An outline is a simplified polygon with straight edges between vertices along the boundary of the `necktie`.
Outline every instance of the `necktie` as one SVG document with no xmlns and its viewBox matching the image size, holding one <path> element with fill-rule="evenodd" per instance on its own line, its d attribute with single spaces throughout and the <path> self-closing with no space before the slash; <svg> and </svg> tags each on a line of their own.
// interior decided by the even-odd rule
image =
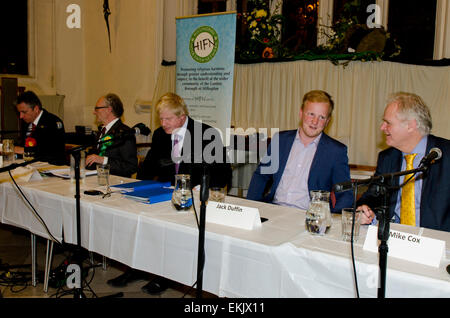
<svg viewBox="0 0 450 318">
<path fill-rule="evenodd" d="M 98 141 L 99 143 L 104 136 L 106 132 L 106 127 L 103 127 L 101 130 L 101 132 L 98 139 Z M 97 144 L 97 149 L 99 149 L 102 145 L 103 144 Z"/>
<path fill-rule="evenodd" d="M 411 179 L 402 189 L 401 201 L 400 222 L 402 224 L 410 225 L 415 226 L 415 190 L 414 188 L 415 178 L 411 178 Z M 405 155 L 406 165 L 406 170 L 410 170 L 413 169 L 413 163 L 414 159 L 417 154 L 411 154 Z M 405 181 L 409 179 L 413 174 L 409 174 L 404 176 Z"/>
<path fill-rule="evenodd" d="M 180 150 L 181 146 L 179 142 L 181 138 L 177 135 L 175 135 L 174 140 L 174 142 L 172 152 L 172 158 L 175 162 L 176 175 L 177 173 L 178 175 L 179 166 L 179 162 Z"/>
<path fill-rule="evenodd" d="M 31 135 L 32 135 L 36 128 L 36 126 L 33 122 L 31 125 L 31 130 L 28 130 L 26 134 L 27 137 Z"/>
</svg>

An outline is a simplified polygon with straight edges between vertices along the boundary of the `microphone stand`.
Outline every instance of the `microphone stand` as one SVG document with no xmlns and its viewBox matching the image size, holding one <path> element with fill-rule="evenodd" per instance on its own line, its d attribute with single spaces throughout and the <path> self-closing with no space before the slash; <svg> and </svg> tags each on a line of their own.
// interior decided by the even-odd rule
<svg viewBox="0 0 450 318">
<path fill-rule="evenodd" d="M 81 151 L 82 151 L 94 145 L 98 145 L 111 141 L 109 140 L 102 140 L 92 144 L 84 145 L 79 146 L 71 149 L 69 152 L 74 158 L 74 166 L 75 178 L 76 190 L 75 194 L 76 204 L 76 214 L 77 236 L 77 240 L 76 251 L 75 255 L 76 262 L 80 269 L 80 286 L 76 287 L 74 293 L 74 298 L 87 298 L 83 292 L 82 287 L 82 281 L 83 269 L 82 264 L 84 259 L 82 251 L 81 240 L 81 216 L 80 197 L 81 199 L 80 190 L 80 173 Z M 120 293 L 116 294 L 119 295 Z"/>
<path fill-rule="evenodd" d="M 77 240 L 76 257 L 77 264 L 80 269 L 80 286 L 75 287 L 74 298 L 87 298 L 83 292 L 82 287 L 82 277 L 83 273 L 82 266 L 83 258 L 82 254 L 81 237 L 81 228 L 80 205 L 80 171 L 81 151 L 85 149 L 84 147 L 77 147 L 76 149 L 72 149 L 71 153 L 74 158 L 75 165 L 74 169 L 75 175 L 76 191 L 75 195 L 76 203 L 76 213 L 77 235 Z"/>
<path fill-rule="evenodd" d="M 352 180 L 351 183 L 352 187 L 356 187 L 360 185 L 366 184 L 369 186 L 375 186 L 375 190 L 371 190 L 376 197 L 382 195 L 383 197 L 381 206 L 374 209 L 378 220 L 378 239 L 380 242 L 378 250 L 379 252 L 379 260 L 380 278 L 378 292 L 378 298 L 385 298 L 387 265 L 388 246 L 387 242 L 389 238 L 390 228 L 390 219 L 388 201 L 389 195 L 389 191 L 395 189 L 395 186 L 390 185 L 393 179 L 401 176 L 421 172 L 425 173 L 429 167 L 429 163 L 414 169 L 391 173 L 384 174 L 361 180 Z M 336 192 L 339 192 L 350 190 L 345 187 L 343 189 Z M 344 186 L 348 186 L 347 181 Z M 399 188 L 403 186 L 404 185 L 400 185 Z"/>
<path fill-rule="evenodd" d="M 207 167 L 204 167 L 200 191 L 200 199 L 201 203 L 200 210 L 199 233 L 198 251 L 197 272 L 197 287 L 196 298 L 202 298 L 203 272 L 205 258 L 204 249 L 205 231 L 206 209 L 206 202 L 209 197 L 209 176 L 206 171 Z"/>
</svg>

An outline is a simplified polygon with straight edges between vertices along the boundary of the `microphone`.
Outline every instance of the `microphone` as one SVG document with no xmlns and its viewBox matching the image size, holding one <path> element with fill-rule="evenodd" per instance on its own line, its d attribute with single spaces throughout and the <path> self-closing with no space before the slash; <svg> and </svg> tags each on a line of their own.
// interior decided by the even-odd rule
<svg viewBox="0 0 450 318">
<path fill-rule="evenodd" d="M 333 192 L 337 193 L 342 192 L 349 190 L 353 188 L 353 182 L 351 181 L 347 181 L 339 183 L 333 185 Z"/>
<path fill-rule="evenodd" d="M 136 135 L 140 135 L 139 134 L 147 136 L 151 133 L 151 131 L 146 125 L 142 123 L 139 123 L 132 127 L 132 128 L 135 132 Z"/>
<path fill-rule="evenodd" d="M 442 152 L 439 148 L 435 147 L 429 150 L 431 151 L 424 157 L 422 159 L 419 165 L 419 166 L 432 164 L 434 161 L 439 160 L 442 156 Z"/>
</svg>

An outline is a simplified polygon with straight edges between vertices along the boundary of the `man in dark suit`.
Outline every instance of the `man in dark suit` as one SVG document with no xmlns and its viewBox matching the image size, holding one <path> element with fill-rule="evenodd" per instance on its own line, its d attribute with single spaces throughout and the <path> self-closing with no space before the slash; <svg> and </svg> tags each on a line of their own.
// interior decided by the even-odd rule
<svg viewBox="0 0 450 318">
<path fill-rule="evenodd" d="M 138 179 L 153 179 L 161 181 L 170 181 L 173 185 L 175 174 L 191 174 L 191 183 L 193 187 L 200 184 L 202 175 L 206 171 L 210 176 L 210 187 L 225 187 L 231 183 L 231 167 L 226 158 L 226 150 L 223 145 L 219 132 L 214 128 L 208 125 L 194 120 L 188 116 L 188 110 L 182 98 L 175 94 L 166 93 L 157 104 L 157 111 L 160 117 L 161 125 L 154 133 L 152 137 L 152 145 L 138 173 Z M 175 143 L 182 145 L 179 155 L 174 154 Z"/>
<path fill-rule="evenodd" d="M 161 125 L 153 134 L 151 147 L 138 173 L 138 179 L 151 179 L 165 182 L 169 181 L 174 184 L 175 174 L 190 174 L 192 187 L 201 184 L 201 180 L 204 173 L 209 173 L 209 187 L 224 187 L 231 184 L 231 166 L 226 159 L 226 151 L 223 145 L 219 132 L 210 126 L 191 119 L 186 104 L 181 97 L 173 93 L 167 93 L 161 97 L 156 106 L 156 110 L 159 115 Z M 129 268 L 120 276 L 108 281 L 111 286 L 122 287 L 132 281 L 146 278 L 149 274 Z M 169 280 L 158 276 L 142 287 L 143 292 L 157 294 L 162 292 L 168 288 Z"/>
<path fill-rule="evenodd" d="M 300 111 L 300 127 L 296 130 L 284 131 L 273 136 L 266 155 L 259 164 L 252 177 L 247 194 L 247 199 L 267 202 L 283 205 L 296 207 L 305 210 L 309 208 L 310 196 L 309 190 L 318 190 L 331 191 L 333 184 L 350 180 L 350 173 L 347 154 L 347 147 L 343 144 L 326 135 L 323 131 L 329 122 L 334 105 L 331 96 L 323 91 L 315 90 L 305 94 Z M 330 208 L 332 212 L 340 212 L 343 207 L 352 207 L 353 199 L 352 193 L 345 192 L 335 194 L 336 202 L 334 207 L 330 199 Z"/>
<path fill-rule="evenodd" d="M 388 100 L 385 110 L 381 127 L 386 137 L 386 143 L 391 147 L 379 153 L 375 176 L 418 168 L 423 157 L 427 155 L 432 148 L 439 148 L 442 153 L 442 157 L 429 167 L 424 174 L 420 173 L 416 174 L 412 180 L 399 189 L 399 185 L 406 180 L 404 176 L 394 178 L 393 183 L 387 185 L 391 187 L 388 192 L 389 216 L 395 222 L 419 227 L 423 227 L 450 232 L 450 141 L 430 134 L 432 126 L 432 121 L 429 109 L 420 97 L 410 93 L 400 92 L 392 95 Z M 383 196 L 378 196 L 372 185 L 358 202 L 359 208 L 364 213 L 361 222 L 365 224 L 373 222 L 376 216 L 372 210 L 382 205 Z M 407 165 L 408 157 L 411 157 L 411 167 Z"/>
<path fill-rule="evenodd" d="M 138 162 L 137 155 L 136 140 L 131 129 L 120 120 L 124 111 L 122 102 L 118 96 L 110 93 L 105 96 L 100 97 L 95 106 L 94 113 L 96 116 L 96 120 L 103 125 L 99 129 L 98 141 L 107 141 L 100 144 L 92 149 L 86 158 L 86 166 L 92 169 L 96 167 L 95 163 L 104 164 L 110 164 L 110 174 L 126 177 L 131 177 L 137 170 Z"/>
<path fill-rule="evenodd" d="M 55 115 L 42 108 L 41 102 L 37 95 L 31 91 L 26 91 L 19 96 L 17 100 L 16 106 L 21 122 L 21 136 L 19 145 L 15 147 L 15 153 L 20 154 L 24 153 L 25 142 L 28 137 L 35 139 L 36 143 L 35 148 L 35 158 L 39 158 L 40 161 L 47 162 L 58 165 L 66 164 L 65 149 L 65 132 L 63 122 Z"/>
</svg>

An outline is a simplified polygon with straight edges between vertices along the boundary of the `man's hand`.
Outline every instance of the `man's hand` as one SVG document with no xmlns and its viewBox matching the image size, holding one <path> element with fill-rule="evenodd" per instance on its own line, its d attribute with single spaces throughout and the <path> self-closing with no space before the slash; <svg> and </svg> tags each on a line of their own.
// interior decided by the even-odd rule
<svg viewBox="0 0 450 318">
<path fill-rule="evenodd" d="M 86 157 L 86 166 L 90 166 L 95 163 L 103 164 L 104 160 L 104 157 L 95 154 L 91 154 Z"/>
<path fill-rule="evenodd" d="M 371 224 L 374 219 L 376 215 L 375 214 L 371 209 L 370 207 L 366 205 L 362 205 L 357 208 L 357 211 L 362 211 L 360 218 L 360 224 Z"/>
<path fill-rule="evenodd" d="M 19 154 L 23 154 L 24 152 L 24 147 L 16 146 L 14 148 L 14 153 Z"/>
</svg>

